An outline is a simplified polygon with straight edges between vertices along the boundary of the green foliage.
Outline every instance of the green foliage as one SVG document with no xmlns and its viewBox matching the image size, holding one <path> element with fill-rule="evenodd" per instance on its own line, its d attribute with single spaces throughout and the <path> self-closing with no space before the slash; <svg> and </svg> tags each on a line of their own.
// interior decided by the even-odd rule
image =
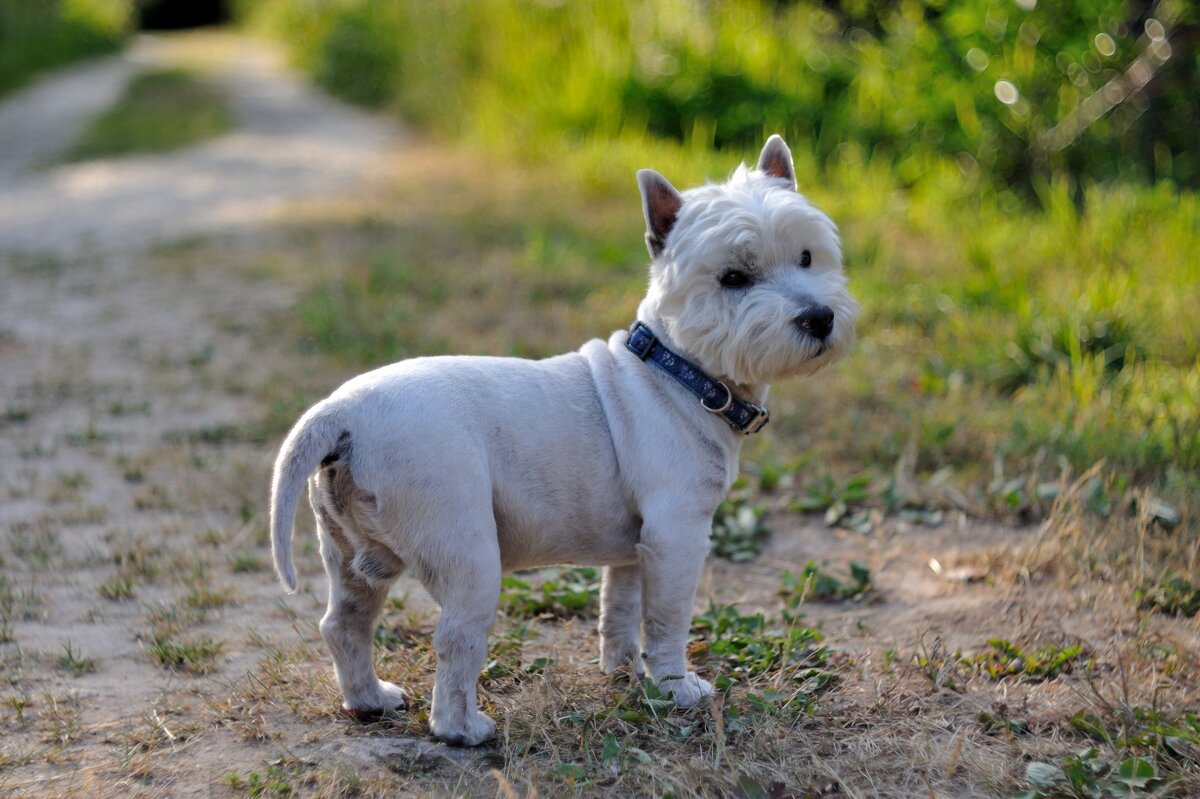
<svg viewBox="0 0 1200 799">
<path fill-rule="evenodd" d="M 1016 799 L 1102 799 L 1106 797 L 1146 797 L 1158 795 L 1157 788 L 1163 781 L 1153 763 L 1141 757 L 1131 757 L 1115 762 L 1103 756 L 1100 750 L 1092 748 L 1067 757 L 1058 765 L 1042 762 L 1033 762 L 1027 766 L 1025 780 L 1032 788 L 1017 795 Z"/>
<path fill-rule="evenodd" d="M 151 70 L 135 76 L 114 106 L 97 117 L 66 156 L 68 160 L 84 160 L 140 153 L 162 152 L 182 148 L 221 134 L 232 126 L 232 117 L 223 94 L 214 86 L 187 72 L 179 70 Z"/>
<path fill-rule="evenodd" d="M 223 648 L 222 644 L 205 635 L 191 638 L 179 639 L 173 634 L 159 633 L 154 635 L 149 644 L 149 653 L 163 667 L 172 671 L 185 671 L 204 675 L 214 668 L 216 660 Z"/>
<path fill-rule="evenodd" d="M 974 655 L 962 658 L 963 664 L 979 668 L 993 680 L 999 680 L 1008 677 L 1021 677 L 1036 681 L 1052 679 L 1063 673 L 1071 671 L 1074 665 L 1084 654 L 1083 648 L 1080 644 L 1062 645 L 1049 642 L 1042 643 L 1033 649 L 1027 649 L 1000 638 L 993 638 L 988 641 L 988 649 Z"/>
<path fill-rule="evenodd" d="M 424 124 L 527 152 L 531 143 L 651 136 L 696 147 L 741 150 L 758 145 L 766 132 L 782 132 L 826 163 L 886 162 L 909 184 L 940 163 L 1029 188 L 1058 170 L 1088 171 L 1098 178 L 1118 175 L 1200 182 L 1200 165 L 1190 133 L 1196 125 L 1196 105 L 1188 95 L 1200 80 L 1200 65 L 1171 49 L 1170 37 L 1196 23 L 1194 11 L 1181 1 L 1158 4 L 1151 24 L 1123 0 L 1073 0 L 1051 6 L 975 0 L 951 4 L 865 2 L 838 4 L 741 0 L 710 6 L 697 2 L 653 3 L 646 0 L 537 4 L 498 0 L 444 4 L 350 0 L 319 3 L 273 0 L 245 5 L 244 16 L 285 36 L 298 60 L 334 92 L 366 104 L 392 103 Z M 1151 70 L 1163 91 L 1101 91 L 1137 59 Z"/>
<path fill-rule="evenodd" d="M 760 507 L 750 505 L 746 497 L 738 495 L 724 500 L 719 506 L 714 516 L 711 534 L 712 551 L 715 555 L 737 563 L 750 561 L 757 556 L 770 536 L 770 530 L 762 521 L 764 510 Z"/>
<path fill-rule="evenodd" d="M 871 589 L 871 574 L 867 566 L 852 560 L 849 565 L 850 579 L 839 578 L 823 570 L 815 560 L 809 560 L 798 575 L 788 571 L 782 575 L 780 592 L 789 608 L 797 608 L 804 600 L 833 601 L 862 599 Z"/>
<path fill-rule="evenodd" d="M 36 73 L 82 58 L 111 51 L 119 46 L 131 30 L 133 0 L 0 0 L 0 95 L 10 92 L 25 83 Z"/>
<path fill-rule="evenodd" d="M 800 624 L 798 619 L 785 614 L 779 622 L 769 622 L 763 614 L 742 615 L 735 606 L 712 604 L 705 612 L 693 618 L 692 627 L 698 639 L 690 649 L 690 654 L 721 668 L 723 672 L 717 688 L 726 689 L 733 679 L 754 677 L 787 669 L 798 670 L 797 679 L 810 677 L 805 669 L 825 664 L 828 654 L 821 642 L 823 637 L 819 630 Z"/>
<path fill-rule="evenodd" d="M 1073 727 L 1096 740 L 1116 749 L 1133 751 L 1152 756 L 1166 768 L 1174 761 L 1200 762 L 1200 717 L 1189 712 L 1174 718 L 1160 711 L 1137 707 L 1123 709 L 1109 718 L 1081 712 L 1070 719 Z"/>
<path fill-rule="evenodd" d="M 598 610 L 600 588 L 598 569 L 579 567 L 548 570 L 540 585 L 535 587 L 530 583 L 512 576 L 502 577 L 501 608 L 510 616 L 518 618 L 530 618 L 544 616 L 564 617 L 573 616 L 595 616 Z"/>
<path fill-rule="evenodd" d="M 1135 589 L 1134 598 L 1139 608 L 1156 611 L 1177 616 L 1195 616 L 1200 610 L 1200 585 L 1195 584 L 1185 577 L 1167 572 L 1156 583 Z"/>
<path fill-rule="evenodd" d="M 815 482 L 806 484 L 801 493 L 788 504 L 791 509 L 804 512 L 824 511 L 824 519 L 827 525 L 843 527 L 865 533 L 869 532 L 873 524 L 872 514 L 861 505 L 871 497 L 871 478 L 867 475 L 858 475 L 840 485 L 828 473 Z"/>
<path fill-rule="evenodd" d="M 268 767 L 264 772 L 252 771 L 243 777 L 238 771 L 230 771 L 221 776 L 221 780 L 229 787 L 240 792 L 251 799 L 280 799 L 295 795 L 293 781 L 301 778 L 301 770 L 297 768 L 286 768 L 282 765 L 276 764 Z"/>
<path fill-rule="evenodd" d="M 97 667 L 95 659 L 84 656 L 73 647 L 72 643 L 68 639 L 63 646 L 64 652 L 57 660 L 57 664 L 73 676 L 78 677 L 94 672 Z"/>
<path fill-rule="evenodd" d="M 134 583 L 132 578 L 127 576 L 117 576 L 103 583 L 97 589 L 100 595 L 104 598 L 113 601 L 117 601 L 132 598 L 134 595 Z"/>
</svg>

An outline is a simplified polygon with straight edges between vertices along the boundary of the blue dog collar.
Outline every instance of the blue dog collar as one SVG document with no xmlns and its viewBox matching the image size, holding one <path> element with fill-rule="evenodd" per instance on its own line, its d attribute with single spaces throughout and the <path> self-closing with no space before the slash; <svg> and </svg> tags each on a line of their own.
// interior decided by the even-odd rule
<svg viewBox="0 0 1200 799">
<path fill-rule="evenodd" d="M 734 429 L 746 435 L 760 432 L 769 420 L 769 409 L 738 399 L 722 381 L 712 379 L 692 363 L 666 347 L 643 322 L 637 321 L 631 327 L 626 347 L 642 360 L 651 362 L 664 371 L 698 397 L 701 405 L 707 411 L 719 415 Z"/>
</svg>

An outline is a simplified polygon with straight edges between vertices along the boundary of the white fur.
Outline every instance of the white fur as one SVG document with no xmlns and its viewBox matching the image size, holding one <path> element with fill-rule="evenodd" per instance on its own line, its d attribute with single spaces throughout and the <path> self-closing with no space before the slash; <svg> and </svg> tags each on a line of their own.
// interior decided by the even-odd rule
<svg viewBox="0 0 1200 799">
<path fill-rule="evenodd" d="M 373 630 L 389 586 L 405 567 L 413 569 L 443 610 L 433 638 L 438 661 L 430 721 L 433 734 L 448 742 L 475 745 L 494 734 L 495 724 L 477 709 L 476 690 L 504 571 L 559 563 L 602 564 L 601 665 L 606 673 L 628 666 L 646 671 L 684 707 L 712 693 L 712 687 L 687 669 L 685 650 L 694 594 L 707 552 L 712 515 L 737 474 L 741 435 L 703 408 L 687 390 L 625 349 L 626 331 L 618 331 L 606 342 L 591 340 L 577 352 L 541 361 L 475 357 L 421 358 L 394 364 L 353 379 L 305 414 L 286 439 L 276 464 L 271 505 L 275 567 L 290 590 L 298 584 L 291 557 L 291 534 L 296 504 L 307 480 L 330 585 L 329 606 L 320 630 L 331 651 L 347 710 L 367 713 L 404 705 L 403 691 L 376 678 L 370 661 Z M 638 174 L 645 195 L 653 179 L 666 200 L 648 199 L 647 215 L 661 211 L 648 238 L 654 258 L 649 289 L 638 314 L 663 340 L 754 402 L 765 398 L 767 380 L 812 372 L 842 355 L 852 339 L 857 306 L 847 293 L 834 225 L 793 190 L 790 152 L 773 136 L 756 170 L 739 169 L 727 184 L 701 187 L 679 195 L 656 174 Z M 815 303 L 835 311 L 835 327 L 823 344 L 799 330 L 792 320 Z M 732 262 L 753 270 L 756 283 L 733 291 L 718 282 Z M 813 255 L 809 270 L 796 265 L 805 248 Z"/>
</svg>

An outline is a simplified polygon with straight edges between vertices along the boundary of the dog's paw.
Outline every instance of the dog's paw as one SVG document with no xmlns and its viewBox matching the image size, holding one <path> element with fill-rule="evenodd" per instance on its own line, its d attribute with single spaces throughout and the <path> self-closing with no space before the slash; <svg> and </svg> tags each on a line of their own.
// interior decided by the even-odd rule
<svg viewBox="0 0 1200 799">
<path fill-rule="evenodd" d="M 459 719 L 448 719 L 431 717 L 430 722 L 431 731 L 436 738 L 450 745 L 475 746 L 492 737 L 495 731 L 496 725 L 492 719 L 477 710 L 472 710 Z"/>
<path fill-rule="evenodd" d="M 677 707 L 686 708 L 691 707 L 704 698 L 712 695 L 714 690 L 711 684 L 700 678 L 694 672 L 689 672 L 685 677 L 661 679 L 658 683 L 659 689 L 664 693 L 670 693 Z"/>
<path fill-rule="evenodd" d="M 385 709 L 394 710 L 403 709 L 407 707 L 407 696 L 403 689 L 398 685 L 384 681 L 378 681 L 378 687 L 382 704 Z"/>
<path fill-rule="evenodd" d="M 640 656 L 640 648 L 637 642 L 611 642 L 607 639 L 602 639 L 601 646 L 600 662 L 603 673 L 610 675 L 632 666 L 633 672 L 640 679 L 645 673 L 645 667 Z"/>
<path fill-rule="evenodd" d="M 344 702 L 341 714 L 364 721 L 373 721 L 399 710 L 407 708 L 407 698 L 403 689 L 392 683 L 378 680 L 376 690 L 370 696 L 356 697 L 354 701 Z"/>
</svg>

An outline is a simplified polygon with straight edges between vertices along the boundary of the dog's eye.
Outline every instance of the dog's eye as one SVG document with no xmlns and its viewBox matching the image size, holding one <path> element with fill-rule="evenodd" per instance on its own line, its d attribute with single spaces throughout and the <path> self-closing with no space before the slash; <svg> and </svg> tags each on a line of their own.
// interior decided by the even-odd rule
<svg viewBox="0 0 1200 799">
<path fill-rule="evenodd" d="M 805 268 L 810 268 L 812 261 L 811 252 L 806 249 L 801 254 L 800 263 L 800 267 Z"/>
<path fill-rule="evenodd" d="M 752 279 L 747 273 L 740 270 L 729 270 L 720 277 L 719 281 L 722 286 L 728 288 L 741 288 L 751 285 Z"/>
</svg>

